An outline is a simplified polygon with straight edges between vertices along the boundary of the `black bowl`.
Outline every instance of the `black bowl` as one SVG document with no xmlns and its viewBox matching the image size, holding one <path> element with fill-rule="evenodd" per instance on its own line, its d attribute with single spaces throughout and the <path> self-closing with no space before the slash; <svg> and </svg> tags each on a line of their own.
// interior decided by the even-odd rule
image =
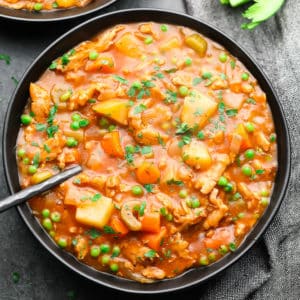
<svg viewBox="0 0 300 300">
<path fill-rule="evenodd" d="M 95 0 L 90 3 L 84 7 L 73 8 L 67 9 L 60 9 L 49 11 L 36 12 L 32 11 L 16 9 L 12 9 L 4 7 L 0 7 L 0 17 L 1 17 L 15 21 L 32 22 L 42 22 L 63 21 L 73 19 L 85 16 L 93 13 L 110 5 L 118 0 Z"/>
<path fill-rule="evenodd" d="M 177 13 L 150 9 L 137 9 L 133 10 L 125 10 L 107 14 L 85 22 L 64 35 L 47 48 L 32 64 L 20 82 L 12 98 L 7 112 L 4 129 L 3 157 L 6 177 L 11 193 L 15 192 L 20 189 L 18 181 L 18 172 L 15 154 L 15 146 L 20 124 L 20 116 L 28 99 L 29 83 L 37 80 L 54 59 L 66 52 L 80 42 L 90 38 L 102 30 L 119 23 L 151 21 L 184 25 L 197 31 L 221 44 L 242 62 L 257 79 L 261 87 L 267 95 L 268 101 L 274 118 L 277 136 L 278 148 L 278 169 L 273 194 L 268 208 L 255 227 L 248 235 L 240 247 L 234 252 L 213 264 L 207 267 L 190 269 L 178 277 L 147 285 L 124 279 L 108 274 L 100 272 L 80 262 L 70 254 L 58 248 L 48 235 L 42 228 L 27 204 L 19 205 L 18 211 L 28 227 L 45 248 L 72 270 L 97 283 L 119 290 L 137 293 L 160 293 L 178 290 L 203 282 L 225 269 L 239 259 L 257 240 L 267 228 L 279 207 L 283 199 L 289 179 L 290 169 L 290 141 L 286 122 L 282 108 L 269 81 L 260 68 L 246 52 L 232 40 L 218 30 L 192 17 Z"/>
</svg>

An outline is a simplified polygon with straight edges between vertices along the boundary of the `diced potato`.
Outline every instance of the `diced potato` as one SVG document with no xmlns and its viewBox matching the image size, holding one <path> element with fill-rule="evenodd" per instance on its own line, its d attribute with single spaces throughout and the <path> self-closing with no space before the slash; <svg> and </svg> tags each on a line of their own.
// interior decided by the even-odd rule
<svg viewBox="0 0 300 300">
<path fill-rule="evenodd" d="M 52 176 L 52 173 L 49 171 L 42 171 L 35 173 L 31 178 L 31 182 L 32 184 L 36 184 L 40 183 L 44 181 Z"/>
<path fill-rule="evenodd" d="M 93 110 L 99 114 L 100 114 L 109 118 L 121 124 L 122 125 L 127 125 L 128 123 L 128 113 L 129 109 L 127 101 L 122 99 L 112 99 L 97 104 L 93 106 Z"/>
<path fill-rule="evenodd" d="M 185 97 L 184 102 L 183 108 L 181 114 L 181 121 L 189 125 L 189 127 L 193 127 L 198 124 L 200 130 L 212 115 L 216 112 L 217 108 L 217 103 L 209 97 L 201 93 L 197 93 L 196 96 L 191 96 Z"/>
<path fill-rule="evenodd" d="M 142 54 L 141 49 L 139 48 L 137 39 L 132 35 L 133 34 L 128 32 L 124 34 L 115 42 L 115 44 L 116 48 L 125 55 L 129 56 L 130 57 L 137 58 L 141 56 Z"/>
<path fill-rule="evenodd" d="M 207 169 L 211 166 L 212 162 L 212 159 L 205 144 L 203 142 L 194 140 L 189 144 L 184 146 L 183 149 L 183 159 L 186 164 L 197 169 Z"/>
<path fill-rule="evenodd" d="M 249 138 L 249 136 L 243 124 L 238 124 L 234 131 L 234 133 L 240 135 L 242 139 L 240 147 L 240 150 L 243 151 L 249 148 L 251 148 L 251 142 Z"/>
<path fill-rule="evenodd" d="M 113 204 L 112 199 L 104 196 L 101 197 L 101 198 L 96 201 L 93 202 L 91 201 L 84 203 L 79 207 L 77 207 L 75 217 L 78 222 L 87 225 L 102 229 L 108 222 L 112 214 L 113 208 Z"/>
<path fill-rule="evenodd" d="M 171 50 L 175 48 L 179 48 L 181 46 L 180 42 L 177 37 L 174 37 L 170 39 L 160 46 L 160 50 L 166 52 L 164 51 L 168 51 Z"/>
<path fill-rule="evenodd" d="M 68 127 L 70 126 L 68 125 L 69 126 L 64 129 L 63 130 L 64 135 L 68 137 L 74 137 L 78 142 L 82 142 L 84 137 L 84 133 L 83 129 L 79 129 L 75 131 Z"/>
<path fill-rule="evenodd" d="M 77 2 L 77 0 L 57 0 L 56 2 L 58 5 L 58 7 L 63 8 L 68 8 L 74 6 L 76 6 Z"/>
<path fill-rule="evenodd" d="M 191 48 L 198 53 L 200 57 L 204 57 L 206 53 L 207 49 L 207 43 L 205 39 L 200 35 L 196 33 L 185 37 L 185 42 L 187 45 L 187 46 Z"/>
</svg>

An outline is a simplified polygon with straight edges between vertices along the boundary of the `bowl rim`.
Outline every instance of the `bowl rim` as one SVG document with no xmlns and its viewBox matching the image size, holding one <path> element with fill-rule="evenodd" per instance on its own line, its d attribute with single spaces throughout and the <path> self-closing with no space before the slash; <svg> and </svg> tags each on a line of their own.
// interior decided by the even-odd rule
<svg viewBox="0 0 300 300">
<path fill-rule="evenodd" d="M 177 17 L 181 19 L 189 20 L 225 39 L 223 42 L 209 37 L 212 40 L 222 45 L 226 42 L 238 49 L 251 66 L 257 72 L 268 88 L 274 101 L 270 108 L 277 105 L 278 113 L 282 122 L 281 126 L 287 143 L 281 147 L 284 147 L 286 164 L 280 178 L 280 184 L 282 187 L 278 192 L 277 200 L 274 207 L 269 211 L 268 216 L 262 220 L 266 213 L 265 213 L 247 235 L 249 235 L 260 225 L 259 229 L 255 236 L 245 244 L 246 237 L 236 252 L 231 254 L 231 258 L 225 260 L 225 257 L 214 264 L 216 264 L 223 261 L 223 265 L 203 277 L 197 278 L 188 283 L 181 285 L 163 288 L 158 284 L 164 282 L 182 278 L 188 273 L 195 269 L 190 269 L 176 277 L 151 284 L 149 285 L 157 287 L 151 290 L 142 288 L 148 285 L 138 283 L 139 288 L 125 287 L 118 286 L 118 282 L 125 280 L 130 285 L 131 281 L 112 275 L 112 282 L 106 282 L 99 278 L 93 275 L 87 274 L 87 270 L 92 268 L 79 262 L 83 266 L 80 268 L 72 263 L 67 261 L 67 255 L 64 253 L 57 253 L 49 246 L 46 234 L 42 235 L 40 230 L 38 233 L 34 227 L 33 218 L 28 218 L 26 214 L 31 213 L 28 204 L 23 204 L 17 207 L 19 214 L 29 229 L 39 242 L 55 257 L 70 269 L 84 277 L 98 284 L 120 291 L 138 294 L 153 294 L 173 292 L 194 286 L 204 282 L 226 269 L 242 257 L 256 242 L 262 235 L 270 224 L 278 210 L 285 196 L 290 177 L 291 167 L 291 145 L 287 122 L 282 106 L 274 89 L 268 78 L 260 66 L 246 50 L 225 33 L 205 21 L 180 12 L 162 9 L 142 8 L 136 9 L 128 9 L 120 10 L 101 15 L 86 21 L 78 25 L 61 36 L 53 42 L 44 50 L 40 53 L 27 69 L 12 95 L 6 112 L 3 130 L 3 141 L 2 148 L 5 179 L 9 188 L 9 192 L 13 193 L 15 190 L 9 169 L 7 144 L 9 132 L 9 118 L 12 113 L 13 104 L 20 88 L 31 71 L 48 52 L 56 46 L 68 39 L 71 34 L 84 29 L 88 25 L 107 18 L 120 16 L 128 14 L 127 18 L 127 23 L 131 23 L 128 16 L 138 13 L 145 13 L 162 14 L 165 16 Z M 98 29 L 99 32 L 110 27 L 106 25 Z M 121 23 L 113 22 L 114 26 Z M 95 270 L 100 274 L 109 275 Z M 242 58 L 237 58 L 244 63 Z M 246 65 L 250 72 L 253 71 Z M 153 22 L 161 22 L 154 19 Z M 133 22 L 143 22 L 134 20 Z M 176 24 L 176 22 L 170 22 L 169 23 Z M 39 76 L 46 70 L 44 69 Z M 244 243 L 243 249 L 240 249 Z M 180 24 L 180 20 L 176 25 Z M 278 163 L 280 158 L 278 156 Z M 279 172 L 277 171 L 277 177 Z"/>
<path fill-rule="evenodd" d="M 101 10 L 109 6 L 118 1 L 119 0 L 104 0 L 106 2 L 89 10 L 84 9 L 94 2 L 92 2 L 83 7 L 75 7 L 53 11 L 42 11 L 35 15 L 40 16 L 40 18 L 34 18 L 23 16 L 16 16 L 10 15 L 5 13 L 5 11 L 11 11 L 12 13 L 15 11 L 20 12 L 25 15 L 33 12 L 25 10 L 13 9 L 6 7 L 0 5 L 0 19 L 2 18 L 7 20 L 26 23 L 37 23 L 60 22 L 73 20 L 78 18 L 82 18 Z M 68 12 L 68 11 L 72 12 L 72 10 L 75 10 L 75 13 L 70 15 L 64 16 L 59 16 L 55 17 L 55 15 L 59 14 L 62 12 Z M 47 18 L 44 16 L 51 16 L 52 13 L 54 17 Z M 3 11 L 1 11 L 4 10 L 4 14 Z M 96 1 L 98 0 L 93 0 Z"/>
</svg>

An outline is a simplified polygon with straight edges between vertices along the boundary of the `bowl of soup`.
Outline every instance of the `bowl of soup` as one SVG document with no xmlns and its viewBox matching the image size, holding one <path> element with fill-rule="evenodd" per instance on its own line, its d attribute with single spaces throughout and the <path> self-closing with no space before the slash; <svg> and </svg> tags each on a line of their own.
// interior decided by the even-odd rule
<svg viewBox="0 0 300 300">
<path fill-rule="evenodd" d="M 4 129 L 4 160 L 6 176 L 11 192 L 36 184 L 75 164 L 83 166 L 83 172 L 47 193 L 37 197 L 18 207 L 21 216 L 29 228 L 46 249 L 71 269 L 95 282 L 120 290 L 139 293 L 161 293 L 185 288 L 205 281 L 232 264 L 248 250 L 265 230 L 281 203 L 288 181 L 290 166 L 290 141 L 282 108 L 269 82 L 255 62 L 234 42 L 216 29 L 194 18 L 176 13 L 149 9 L 120 11 L 95 18 L 75 28 L 49 46 L 34 62 L 22 79 L 10 103 Z"/>
</svg>

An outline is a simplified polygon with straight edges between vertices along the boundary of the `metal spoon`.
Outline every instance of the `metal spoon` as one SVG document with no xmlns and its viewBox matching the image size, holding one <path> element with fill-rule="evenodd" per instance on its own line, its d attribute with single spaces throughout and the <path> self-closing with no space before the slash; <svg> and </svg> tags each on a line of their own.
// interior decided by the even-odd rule
<svg viewBox="0 0 300 300">
<path fill-rule="evenodd" d="M 31 186 L 16 193 L 4 199 L 0 200 L 0 213 L 12 207 L 20 204 L 30 199 L 35 196 L 44 192 L 63 182 L 77 174 L 81 172 L 82 170 L 81 166 L 78 165 L 68 169 L 38 184 Z"/>
</svg>

